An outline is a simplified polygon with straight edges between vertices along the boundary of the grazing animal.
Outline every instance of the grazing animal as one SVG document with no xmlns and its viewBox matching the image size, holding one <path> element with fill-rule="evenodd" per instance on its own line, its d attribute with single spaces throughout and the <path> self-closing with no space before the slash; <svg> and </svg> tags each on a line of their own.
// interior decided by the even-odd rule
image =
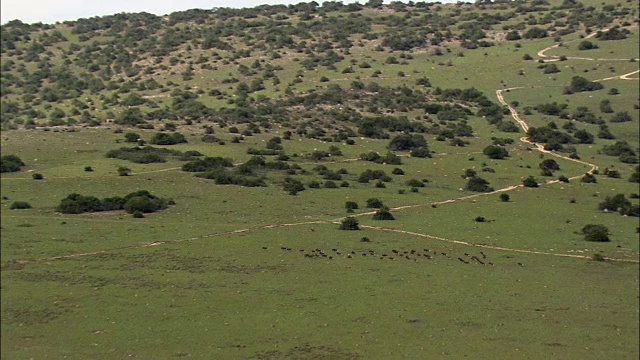
<svg viewBox="0 0 640 360">
<path fill-rule="evenodd" d="M 522 263 L 518 262 L 517 264 L 520 266 L 524 266 Z"/>
<path fill-rule="evenodd" d="M 269 248 L 263 246 L 262 249 L 266 249 L 265 250 Z"/>
</svg>

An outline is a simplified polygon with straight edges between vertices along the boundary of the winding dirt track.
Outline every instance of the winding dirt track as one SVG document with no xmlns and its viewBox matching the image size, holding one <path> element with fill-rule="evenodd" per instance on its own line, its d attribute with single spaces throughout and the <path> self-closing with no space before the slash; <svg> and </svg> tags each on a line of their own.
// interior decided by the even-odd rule
<svg viewBox="0 0 640 360">
<path fill-rule="evenodd" d="M 36 259 L 18 260 L 17 263 L 27 263 L 41 261 L 49 261 L 109 253 L 126 250 L 180 243 L 190 241 L 212 238 L 279 228 L 315 224 L 338 224 L 344 217 L 328 221 L 310 221 L 294 223 L 272 224 L 258 227 L 241 229 L 167 241 L 163 241 L 90 252 Z M 591 256 L 556 253 L 511 248 L 482 244 L 473 243 L 421 233 L 391 228 L 364 225 L 360 225 L 361 228 L 380 231 L 400 233 L 455 244 L 473 247 L 477 247 L 502 251 L 570 258 L 591 259 Z M 507 187 L 486 193 L 478 193 L 456 198 L 422 204 L 407 205 L 389 209 L 393 211 L 399 211 L 407 209 L 445 204 L 467 200 L 472 198 L 510 191 L 524 186 L 520 184 Z M 532 142 L 526 136 L 519 139 L 524 143 L 531 145 L 538 151 L 564 160 L 576 162 L 590 167 L 587 173 L 592 173 L 598 169 L 597 165 L 580 160 L 567 157 L 544 149 L 544 145 Z M 523 87 L 512 87 L 514 88 L 500 89 L 496 90 L 496 97 L 500 103 L 508 108 L 512 117 L 526 133 L 529 129 L 528 125 L 520 116 L 517 111 L 504 100 L 503 92 L 509 92 L 513 90 L 523 89 Z M 626 74 L 593 81 L 624 80 L 639 80 L 639 78 L 631 78 L 630 76 L 640 73 L 640 69 Z M 621 259 L 606 257 L 608 261 L 640 263 L 640 260 L 628 259 Z M 580 60 L 621 60 L 627 61 L 630 59 L 600 59 L 573 57 L 567 57 L 567 59 Z M 545 52 L 553 48 L 557 48 L 558 44 L 540 50 L 537 55 L 542 58 L 546 58 Z M 143 174 L 174 170 L 180 168 L 169 168 L 159 170 L 149 171 L 137 174 Z M 375 214 L 375 211 L 353 215 L 358 217 Z M 559 60 L 559 56 L 553 56 L 546 62 Z M 548 184 L 559 183 L 558 179 L 546 182 Z M 569 179 L 581 178 L 582 174 L 575 176 Z M 593 33 L 585 38 L 592 38 L 597 33 Z M 358 159 L 348 159 L 345 161 L 352 161 Z M 67 177 L 59 177 L 56 179 L 63 179 Z"/>
</svg>

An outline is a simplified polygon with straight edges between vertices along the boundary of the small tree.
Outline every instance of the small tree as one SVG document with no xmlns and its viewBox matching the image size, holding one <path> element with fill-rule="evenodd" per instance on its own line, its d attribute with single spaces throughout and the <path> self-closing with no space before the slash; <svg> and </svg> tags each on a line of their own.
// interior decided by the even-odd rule
<svg viewBox="0 0 640 360">
<path fill-rule="evenodd" d="M 504 158 L 509 156 L 509 155 L 508 151 L 504 148 L 500 146 L 494 145 L 488 145 L 483 151 L 483 153 L 492 159 L 504 159 Z"/>
<path fill-rule="evenodd" d="M 469 178 L 467 183 L 465 187 L 466 190 L 477 192 L 486 192 L 493 191 L 493 188 L 490 187 L 488 181 L 484 179 L 477 176 L 471 176 L 473 177 Z"/>
<path fill-rule="evenodd" d="M 502 202 L 509 202 L 510 200 L 510 196 L 508 194 L 504 193 L 501 193 L 499 197 Z"/>
<path fill-rule="evenodd" d="M 18 209 L 31 209 L 32 207 L 28 202 L 22 201 L 16 201 L 12 203 L 10 207 L 11 210 Z"/>
<path fill-rule="evenodd" d="M 523 185 L 526 187 L 537 187 L 539 186 L 537 182 L 533 177 L 534 176 L 530 176 L 523 180 Z"/>
<path fill-rule="evenodd" d="M 366 207 L 369 208 L 380 208 L 385 205 L 383 205 L 382 201 L 376 198 L 371 198 L 366 200 Z"/>
<path fill-rule="evenodd" d="M 590 174 L 591 173 L 587 173 L 581 177 L 580 180 L 581 182 L 588 183 L 596 183 L 597 181 L 594 175 Z"/>
<path fill-rule="evenodd" d="M 283 190 L 288 192 L 291 195 L 297 195 L 298 192 L 301 191 L 305 190 L 305 188 L 301 181 L 289 177 L 285 179 L 283 186 Z"/>
<path fill-rule="evenodd" d="M 124 134 L 125 142 L 131 143 L 135 143 L 136 142 L 140 139 L 140 135 L 136 133 L 132 132 L 131 132 Z"/>
<path fill-rule="evenodd" d="M 477 175 L 477 172 L 475 170 L 471 169 L 466 169 L 462 177 L 466 179 Z"/>
<path fill-rule="evenodd" d="M 373 216 L 373 220 L 394 220 L 393 216 L 390 212 L 388 207 L 384 206 L 378 210 Z"/>
<path fill-rule="evenodd" d="M 347 218 L 343 219 L 339 227 L 339 230 L 359 230 L 358 221 L 356 218 L 352 217 L 345 217 Z"/>
<path fill-rule="evenodd" d="M 20 168 L 25 165 L 23 161 L 18 157 L 14 155 L 7 155 L 0 158 L 0 172 L 4 173 L 5 172 L 15 172 L 20 171 Z"/>
<path fill-rule="evenodd" d="M 603 225 L 588 224 L 583 227 L 581 231 L 586 241 L 597 242 L 609 242 L 610 240 L 608 236 L 609 232 L 608 228 Z"/>
<path fill-rule="evenodd" d="M 345 203 L 345 207 L 347 210 L 347 211 L 351 210 L 351 211 L 355 210 L 359 208 L 358 204 L 354 201 L 346 201 Z"/>
</svg>

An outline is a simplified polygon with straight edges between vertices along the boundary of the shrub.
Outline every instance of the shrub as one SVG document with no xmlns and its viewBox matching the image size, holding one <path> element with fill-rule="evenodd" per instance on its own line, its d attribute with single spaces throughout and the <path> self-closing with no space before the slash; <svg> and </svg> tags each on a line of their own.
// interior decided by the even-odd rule
<svg viewBox="0 0 640 360">
<path fill-rule="evenodd" d="M 415 179 L 411 179 L 406 182 L 406 184 L 407 186 L 412 187 L 425 187 L 424 183 L 422 181 Z"/>
<path fill-rule="evenodd" d="M 614 115 L 610 120 L 610 122 L 615 123 L 625 122 L 632 121 L 632 119 L 628 112 L 624 111 L 626 112 L 619 112 Z"/>
<path fill-rule="evenodd" d="M 367 237 L 363 237 L 359 240 L 362 242 L 370 242 L 370 239 Z"/>
<path fill-rule="evenodd" d="M 585 50 L 597 49 L 598 48 L 597 44 L 595 44 L 587 40 L 582 40 L 584 41 L 581 41 L 578 47 L 578 50 L 584 51 Z"/>
<path fill-rule="evenodd" d="M 580 181 L 586 183 L 596 183 L 597 181 L 594 175 L 587 173 L 581 177 Z"/>
<path fill-rule="evenodd" d="M 504 159 L 504 158 L 509 156 L 509 155 L 508 151 L 504 148 L 500 146 L 494 145 L 488 145 L 483 151 L 483 153 L 492 159 Z"/>
<path fill-rule="evenodd" d="M 427 147 L 425 146 L 426 147 L 421 147 L 411 150 L 410 155 L 411 157 L 424 158 L 430 158 L 431 156 L 431 154 Z"/>
<path fill-rule="evenodd" d="M 137 212 L 144 213 L 148 213 L 156 211 L 160 209 L 160 204 L 154 199 L 147 196 L 133 196 L 126 201 L 124 205 L 124 209 L 129 213 L 133 214 Z"/>
<path fill-rule="evenodd" d="M 552 159 L 545 159 L 539 164 L 539 168 L 542 169 L 548 169 L 552 171 L 560 170 L 560 167 L 556 161 Z"/>
<path fill-rule="evenodd" d="M 338 188 L 337 184 L 334 181 L 330 180 L 326 180 L 328 181 L 325 181 L 324 186 L 326 188 Z"/>
<path fill-rule="evenodd" d="M 408 151 L 417 148 L 426 147 L 427 143 L 423 135 L 419 135 L 402 134 L 394 137 L 390 142 L 388 148 L 393 151 Z"/>
<path fill-rule="evenodd" d="M 358 204 L 354 201 L 346 201 L 345 204 L 345 208 L 348 210 L 355 210 L 359 208 Z"/>
<path fill-rule="evenodd" d="M 523 185 L 526 187 L 537 187 L 539 186 L 537 182 L 533 177 L 534 176 L 530 176 L 523 180 Z"/>
<path fill-rule="evenodd" d="M 387 207 L 381 207 L 373 216 L 373 220 L 393 220 L 395 219 Z"/>
<path fill-rule="evenodd" d="M 581 230 L 581 232 L 584 236 L 584 240 L 594 242 L 609 242 L 610 240 L 608 236 L 609 232 L 608 228 L 603 225 L 588 224 L 584 226 Z"/>
<path fill-rule="evenodd" d="M 92 172 L 93 170 L 91 166 L 85 166 L 84 171 L 87 172 Z"/>
<path fill-rule="evenodd" d="M 461 176 L 465 179 L 472 177 L 477 175 L 477 172 L 475 170 L 471 169 L 466 169 L 463 175 Z"/>
<path fill-rule="evenodd" d="M 33 179 L 36 180 L 40 180 L 44 179 L 44 176 L 42 174 L 38 173 L 33 173 L 32 176 Z"/>
<path fill-rule="evenodd" d="M 0 173 L 11 172 L 15 172 L 20 171 L 21 167 L 25 165 L 20 158 L 15 155 L 7 155 L 0 158 Z"/>
<path fill-rule="evenodd" d="M 636 183 L 640 183 L 640 166 L 636 166 L 634 171 L 631 175 L 629 179 L 629 182 Z"/>
<path fill-rule="evenodd" d="M 346 217 L 346 218 L 342 220 L 340 226 L 339 225 L 339 230 L 359 230 L 359 226 L 358 221 L 356 218 L 352 217 Z"/>
<path fill-rule="evenodd" d="M 131 132 L 124 134 L 125 142 L 134 143 L 138 142 L 139 138 L 140 140 L 140 135 L 136 133 L 132 132 Z"/>
<path fill-rule="evenodd" d="M 170 133 L 172 134 L 160 132 L 155 134 L 151 141 L 152 144 L 161 145 L 172 145 L 182 143 L 187 143 L 186 138 L 180 132 Z"/>
<path fill-rule="evenodd" d="M 601 83 L 597 82 L 593 82 L 583 77 L 578 76 L 574 76 L 571 81 L 570 85 L 566 89 L 571 93 L 589 91 L 594 91 L 602 89 L 604 87 Z"/>
<path fill-rule="evenodd" d="M 477 192 L 489 192 L 494 190 L 490 187 L 488 181 L 484 179 L 477 176 L 471 176 L 473 177 L 469 178 L 467 183 L 465 187 L 466 190 Z"/>
<path fill-rule="evenodd" d="M 15 201 L 10 205 L 10 209 L 13 210 L 18 209 L 31 209 L 32 207 L 28 202 L 22 201 Z"/>
<path fill-rule="evenodd" d="M 510 196 L 508 194 L 504 193 L 501 193 L 499 197 L 502 202 L 509 202 L 510 200 Z"/>
<path fill-rule="evenodd" d="M 404 171 L 402 169 L 398 168 L 395 168 L 392 170 L 392 174 L 395 175 L 404 175 Z"/>
<path fill-rule="evenodd" d="M 381 208 L 384 206 L 381 200 L 380 200 L 376 198 L 370 198 L 366 200 L 366 207 L 369 208 Z"/>
<path fill-rule="evenodd" d="M 479 216 L 475 218 L 474 221 L 477 222 L 486 222 L 486 218 L 481 216 Z"/>
<path fill-rule="evenodd" d="M 569 178 L 563 175 L 562 175 L 558 177 L 558 180 L 562 182 L 567 183 L 569 182 Z"/>
<path fill-rule="evenodd" d="M 291 195 L 298 195 L 296 194 L 300 191 L 306 190 L 303 184 L 298 180 L 293 178 L 287 177 L 284 182 L 283 185 L 283 190 L 288 192 Z"/>
</svg>

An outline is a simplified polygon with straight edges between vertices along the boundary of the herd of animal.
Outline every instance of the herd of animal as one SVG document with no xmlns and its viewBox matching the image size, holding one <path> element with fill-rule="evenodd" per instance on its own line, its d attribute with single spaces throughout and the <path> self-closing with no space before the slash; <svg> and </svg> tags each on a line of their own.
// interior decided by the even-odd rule
<svg viewBox="0 0 640 360">
<path fill-rule="evenodd" d="M 319 248 L 309 249 L 300 248 L 295 250 L 290 247 L 284 246 L 280 246 L 280 251 L 286 253 L 298 253 L 307 259 L 314 259 L 335 260 L 339 258 L 353 259 L 358 258 L 376 258 L 382 260 L 407 260 L 416 262 L 421 261 L 434 260 L 438 258 L 444 258 L 448 260 L 457 260 L 462 264 L 485 265 L 494 266 L 493 262 L 489 260 L 487 256 L 484 252 L 480 251 L 478 256 L 466 252 L 462 255 L 458 256 L 441 251 L 430 250 L 425 248 L 421 250 L 409 249 L 411 250 L 402 250 L 392 249 L 388 251 L 378 251 L 371 249 L 365 249 L 347 250 L 332 248 L 329 250 L 324 250 Z M 262 250 L 269 250 L 269 248 L 263 245 Z"/>
</svg>

